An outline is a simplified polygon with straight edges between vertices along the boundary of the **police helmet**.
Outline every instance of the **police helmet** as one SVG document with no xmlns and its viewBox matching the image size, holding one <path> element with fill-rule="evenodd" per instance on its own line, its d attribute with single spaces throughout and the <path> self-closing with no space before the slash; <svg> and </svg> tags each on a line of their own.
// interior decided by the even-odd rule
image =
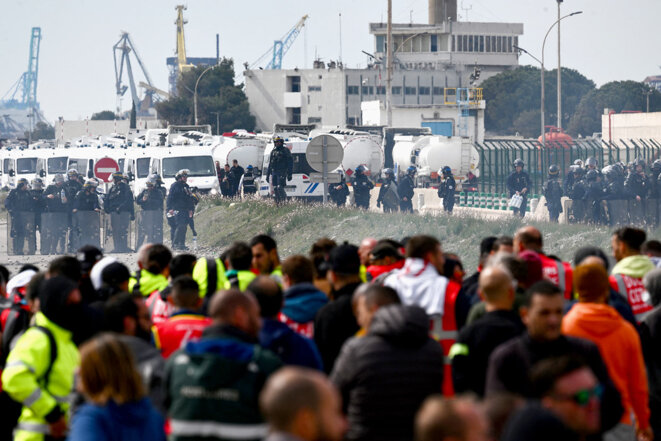
<svg viewBox="0 0 661 441">
<path fill-rule="evenodd" d="M 112 178 L 115 179 L 123 179 L 124 177 L 123 173 L 121 171 L 117 171 L 112 173 Z"/>
<path fill-rule="evenodd" d="M 245 168 L 250 171 L 254 170 L 253 169 L 253 166 L 251 165 L 249 165 Z"/>
<path fill-rule="evenodd" d="M 17 180 L 17 187 L 21 186 L 22 185 L 26 185 L 26 187 L 29 183 L 27 179 L 25 178 L 21 178 Z"/>
<path fill-rule="evenodd" d="M 182 169 L 178 171 L 175 176 L 175 179 L 179 179 L 183 177 L 187 177 L 190 171 L 188 170 L 190 169 Z"/>
<path fill-rule="evenodd" d="M 514 167 L 524 167 L 524 163 L 522 159 L 518 158 L 513 162 Z"/>
<path fill-rule="evenodd" d="M 355 173 L 358 174 L 364 174 L 368 172 L 370 170 L 364 165 L 360 165 L 355 168 Z"/>
<path fill-rule="evenodd" d="M 592 169 L 592 170 L 587 171 L 586 176 L 586 180 L 589 181 L 594 181 L 598 178 L 599 174 L 597 171 Z"/>
<path fill-rule="evenodd" d="M 549 167 L 548 174 L 551 176 L 557 176 L 559 173 L 559 167 L 556 165 L 554 164 Z"/>
<path fill-rule="evenodd" d="M 31 181 L 31 187 L 36 190 L 39 190 L 43 189 L 44 186 L 43 181 L 41 178 L 36 178 Z"/>
<path fill-rule="evenodd" d="M 75 169 L 69 169 L 67 173 L 67 174 L 69 177 L 73 177 L 78 176 L 78 171 Z"/>
<path fill-rule="evenodd" d="M 592 157 L 588 157 L 586 161 L 586 166 L 591 167 L 595 167 L 595 169 L 598 165 L 596 158 Z"/>
<path fill-rule="evenodd" d="M 152 174 L 147 178 L 153 180 L 154 184 L 155 185 L 162 184 L 163 182 L 159 174 L 154 173 Z"/>
<path fill-rule="evenodd" d="M 408 175 L 413 175 L 415 174 L 417 170 L 415 166 L 412 165 L 408 167 L 406 171 Z"/>
<path fill-rule="evenodd" d="M 614 173 L 614 168 L 612 165 L 608 165 L 604 167 L 603 167 L 601 171 L 602 175 L 606 176 L 609 175 L 613 175 Z"/>
<path fill-rule="evenodd" d="M 447 166 L 443 166 L 440 171 L 441 171 L 441 174 L 446 175 L 450 175 L 452 174 L 451 169 L 450 167 L 446 165 Z"/>
<path fill-rule="evenodd" d="M 654 171 L 656 173 L 661 172 L 661 159 L 657 159 L 652 163 L 651 170 Z"/>
<path fill-rule="evenodd" d="M 386 176 L 394 176 L 394 170 L 390 168 L 386 168 L 383 170 L 383 174 Z"/>
<path fill-rule="evenodd" d="M 579 166 L 579 167 L 583 167 L 583 161 L 580 159 L 576 159 L 573 164 Z"/>
<path fill-rule="evenodd" d="M 53 182 L 56 183 L 64 183 L 64 176 L 61 174 L 56 174 L 54 177 Z"/>
<path fill-rule="evenodd" d="M 569 168 L 570 173 L 578 173 L 578 171 L 580 167 L 577 165 L 571 165 Z"/>
<path fill-rule="evenodd" d="M 83 188 L 95 188 L 97 183 L 91 179 L 87 179 L 84 183 Z"/>
<path fill-rule="evenodd" d="M 626 168 L 625 167 L 621 162 L 617 162 L 612 166 L 615 173 L 621 176 L 623 176 L 625 172 Z"/>
<path fill-rule="evenodd" d="M 156 180 L 154 176 L 155 175 L 150 175 L 146 181 L 145 182 L 146 185 L 149 186 L 155 186 L 156 184 Z"/>
<path fill-rule="evenodd" d="M 280 136 L 274 136 L 273 138 L 273 142 L 275 146 L 282 145 L 284 145 L 284 139 Z"/>
<path fill-rule="evenodd" d="M 640 158 L 639 158 L 634 161 L 634 165 L 635 167 L 640 166 L 643 168 L 644 171 L 646 164 L 644 159 Z"/>
</svg>

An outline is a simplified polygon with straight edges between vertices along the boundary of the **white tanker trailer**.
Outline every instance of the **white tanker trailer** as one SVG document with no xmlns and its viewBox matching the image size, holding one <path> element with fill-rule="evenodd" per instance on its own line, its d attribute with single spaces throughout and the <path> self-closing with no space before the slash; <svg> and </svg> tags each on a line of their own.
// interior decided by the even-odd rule
<svg viewBox="0 0 661 441">
<path fill-rule="evenodd" d="M 384 153 L 383 149 L 373 138 L 368 132 L 359 132 L 348 130 L 334 130 L 326 133 L 339 140 L 343 147 L 344 153 L 342 164 L 344 171 L 351 175 L 357 166 L 362 165 L 367 166 L 372 176 L 378 176 L 382 169 L 384 164 Z"/>
<path fill-rule="evenodd" d="M 455 176 L 462 180 L 469 171 L 478 176 L 479 153 L 468 139 L 457 137 L 435 136 L 426 136 L 419 139 L 415 144 L 413 149 L 417 156 L 418 182 L 424 185 L 437 178 L 437 172 L 444 166 L 449 166 Z"/>
<path fill-rule="evenodd" d="M 230 136 L 224 135 L 216 138 L 217 142 L 213 148 L 213 155 L 214 161 L 218 161 L 221 167 L 227 164 L 232 165 L 233 160 L 237 160 L 239 165 L 245 169 L 249 165 L 261 170 L 266 142 L 264 139 L 258 138 L 253 134 L 238 132 L 240 133 L 234 133 Z"/>
</svg>

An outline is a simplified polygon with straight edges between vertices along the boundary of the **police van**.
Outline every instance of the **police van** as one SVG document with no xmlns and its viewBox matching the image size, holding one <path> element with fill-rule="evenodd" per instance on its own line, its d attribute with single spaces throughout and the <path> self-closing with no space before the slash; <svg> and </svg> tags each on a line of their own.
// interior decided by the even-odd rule
<svg viewBox="0 0 661 441">
<path fill-rule="evenodd" d="M 285 191 L 287 197 L 313 201 L 321 201 L 323 198 L 323 184 L 311 181 L 310 177 L 311 173 L 316 173 L 309 164 L 306 158 L 306 151 L 310 139 L 294 136 L 285 139 L 285 147 L 291 151 L 293 160 L 293 165 L 292 180 L 286 182 Z M 259 195 L 262 197 L 268 197 L 273 195 L 273 187 L 266 174 L 269 164 L 270 156 L 275 144 L 271 140 L 265 147 L 262 174 L 259 179 Z M 338 169 L 331 172 L 337 173 L 340 169 Z"/>
<path fill-rule="evenodd" d="M 164 182 L 164 186 L 169 190 L 170 186 L 175 182 L 175 174 L 182 169 L 189 169 L 187 184 L 192 188 L 196 188 L 201 193 L 219 194 L 220 188 L 219 183 L 212 154 L 212 150 L 210 146 L 171 146 L 173 147 L 160 148 L 155 151 L 155 156 L 151 158 L 150 168 L 150 172 L 159 174 Z"/>
</svg>

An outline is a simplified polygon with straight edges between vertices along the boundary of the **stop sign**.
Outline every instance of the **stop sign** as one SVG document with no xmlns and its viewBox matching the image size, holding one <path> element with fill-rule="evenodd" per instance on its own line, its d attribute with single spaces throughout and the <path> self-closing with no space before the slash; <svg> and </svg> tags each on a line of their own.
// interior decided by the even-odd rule
<svg viewBox="0 0 661 441">
<path fill-rule="evenodd" d="M 117 162 L 113 159 L 108 157 L 104 157 L 97 161 L 94 167 L 94 175 L 101 180 L 108 183 L 112 181 L 111 174 L 120 170 Z"/>
</svg>

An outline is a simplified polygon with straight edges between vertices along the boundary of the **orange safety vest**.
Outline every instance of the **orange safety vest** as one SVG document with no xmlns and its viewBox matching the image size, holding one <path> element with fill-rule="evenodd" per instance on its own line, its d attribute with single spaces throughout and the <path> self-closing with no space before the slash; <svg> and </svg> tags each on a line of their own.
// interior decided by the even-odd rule
<svg viewBox="0 0 661 441">
<path fill-rule="evenodd" d="M 641 278 L 635 278 L 622 274 L 614 274 L 609 277 L 611 287 L 625 297 L 631 307 L 637 322 L 641 323 L 646 316 L 655 308 L 643 298 L 645 288 Z"/>
<path fill-rule="evenodd" d="M 572 285 L 573 271 L 571 266 L 568 262 L 563 262 L 550 258 L 542 253 L 538 253 L 542 262 L 543 278 L 558 286 L 564 294 L 566 300 L 571 300 L 573 297 L 573 289 Z"/>
<path fill-rule="evenodd" d="M 165 301 L 161 298 L 160 291 L 155 291 L 146 299 L 146 305 L 150 314 L 151 320 L 154 325 L 164 322 L 170 317 L 175 310 L 175 306 Z"/>
<path fill-rule="evenodd" d="M 188 313 L 175 314 L 166 321 L 155 325 L 153 329 L 154 338 L 156 347 L 161 350 L 161 353 L 164 358 L 168 358 L 172 353 L 186 345 L 187 342 L 198 340 L 201 336 L 204 329 L 212 323 L 211 319 L 200 314 Z"/>
<path fill-rule="evenodd" d="M 462 286 L 454 281 L 449 281 L 446 289 L 444 303 L 444 310 L 442 316 L 433 316 L 431 320 L 431 324 L 430 328 L 432 337 L 440 343 L 443 349 L 444 357 L 443 395 L 449 397 L 454 395 L 451 360 L 449 357 L 450 349 L 456 341 L 458 334 L 455 311 L 455 305 L 457 297 Z"/>
</svg>

